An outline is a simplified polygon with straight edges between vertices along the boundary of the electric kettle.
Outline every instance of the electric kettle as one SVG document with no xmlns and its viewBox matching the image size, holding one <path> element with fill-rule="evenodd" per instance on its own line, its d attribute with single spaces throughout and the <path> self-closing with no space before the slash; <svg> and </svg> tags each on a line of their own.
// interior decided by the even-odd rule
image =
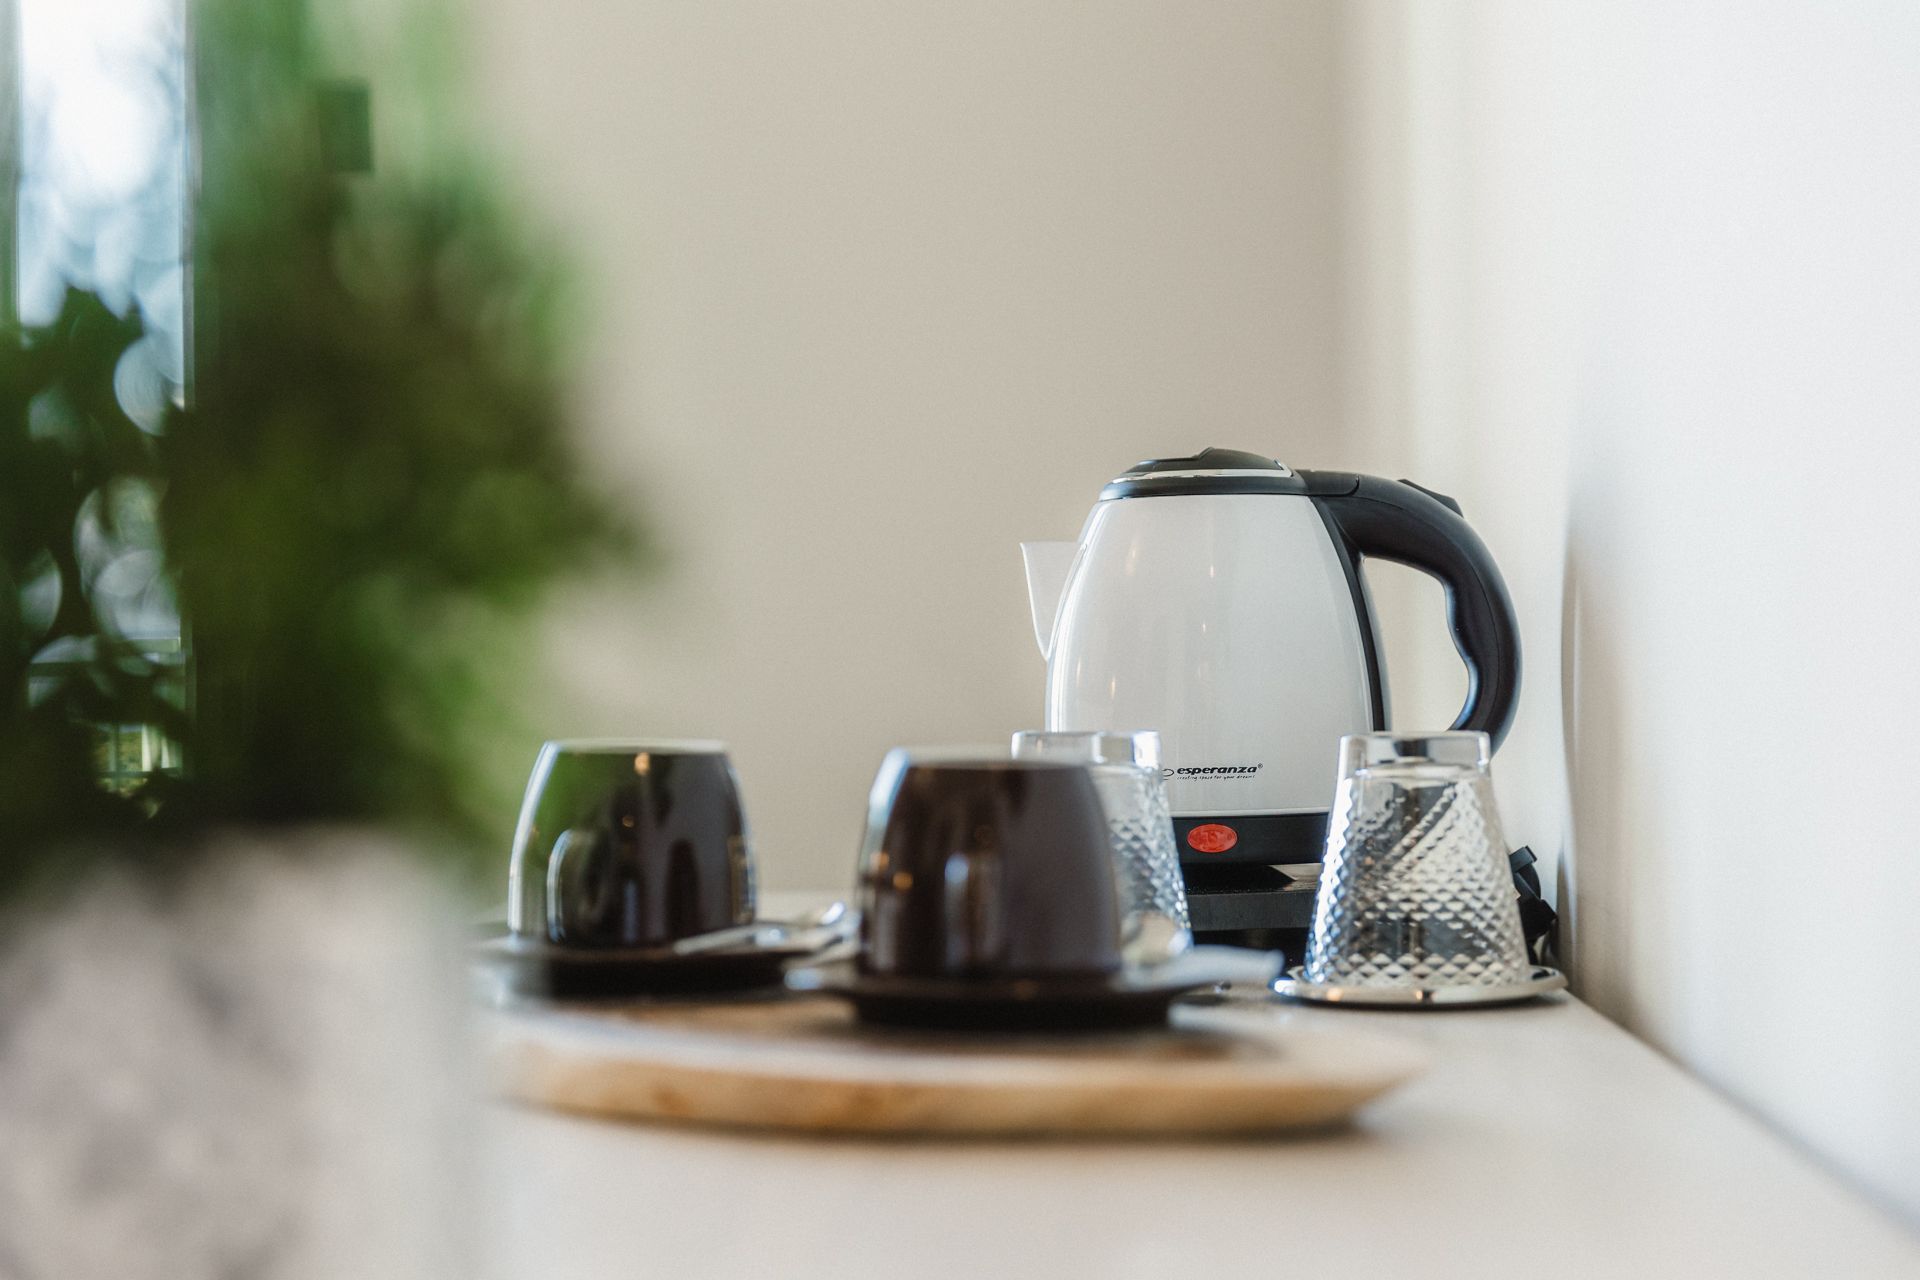
<svg viewBox="0 0 1920 1280">
<path fill-rule="evenodd" d="M 1022 543 L 1036 637 L 1047 662 L 1045 726 L 1048 730 L 1156 730 L 1190 897 L 1214 890 L 1243 896 L 1230 911 L 1196 903 L 1195 928 L 1303 925 L 1311 896 L 1277 914 L 1245 895 L 1261 882 L 1207 875 L 1201 868 L 1239 866 L 1250 870 L 1317 862 L 1325 835 L 1336 747 L 1343 735 L 1387 728 L 1387 681 L 1361 561 L 1371 556 L 1405 564 L 1437 577 L 1446 590 L 1453 639 L 1471 677 L 1467 701 L 1452 727 L 1485 731 L 1498 747 L 1516 711 L 1520 656 L 1514 610 L 1498 568 L 1454 501 L 1408 482 L 1342 472 L 1297 471 L 1253 453 L 1210 448 L 1192 456 L 1140 462 L 1105 486 L 1077 541 Z"/>
</svg>

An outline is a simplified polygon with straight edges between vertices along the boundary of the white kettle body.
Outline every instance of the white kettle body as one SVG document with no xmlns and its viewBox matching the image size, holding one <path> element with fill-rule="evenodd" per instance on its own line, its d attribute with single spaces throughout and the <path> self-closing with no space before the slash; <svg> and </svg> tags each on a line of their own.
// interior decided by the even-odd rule
<svg viewBox="0 0 1920 1280">
<path fill-rule="evenodd" d="M 1178 845 L 1189 868 L 1210 863 L 1298 864 L 1319 859 L 1340 736 L 1386 727 L 1387 690 L 1373 614 L 1359 565 L 1373 554 L 1432 572 L 1448 589 L 1455 638 L 1475 686 L 1456 725 L 1505 735 L 1518 693 L 1518 647 L 1512 607 L 1491 557 L 1450 501 L 1406 483 L 1344 473 L 1296 472 L 1258 455 L 1212 448 L 1190 457 L 1141 463 L 1107 486 L 1074 543 L 1024 545 L 1036 635 L 1047 658 L 1045 726 L 1055 730 L 1158 730 Z"/>
</svg>

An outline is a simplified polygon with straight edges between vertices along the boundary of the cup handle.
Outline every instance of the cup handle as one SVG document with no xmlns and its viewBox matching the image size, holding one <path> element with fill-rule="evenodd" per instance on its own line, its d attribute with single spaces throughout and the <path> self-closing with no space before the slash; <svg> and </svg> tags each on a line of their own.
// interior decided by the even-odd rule
<svg viewBox="0 0 1920 1280">
<path fill-rule="evenodd" d="M 590 867 L 594 832 L 577 828 L 564 831 L 555 839 L 548 862 L 546 891 L 547 931 L 550 941 L 558 943 L 581 940 L 569 937 L 570 932 L 581 932 L 585 923 L 581 917 L 581 907 L 589 919 L 597 920 L 604 915 L 606 884 L 592 885 L 583 881 L 581 863 Z"/>
</svg>

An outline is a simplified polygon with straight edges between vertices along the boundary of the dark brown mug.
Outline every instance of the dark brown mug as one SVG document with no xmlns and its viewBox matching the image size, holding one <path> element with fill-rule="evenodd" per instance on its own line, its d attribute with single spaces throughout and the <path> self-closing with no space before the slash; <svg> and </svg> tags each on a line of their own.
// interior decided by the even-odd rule
<svg viewBox="0 0 1920 1280">
<path fill-rule="evenodd" d="M 1121 968 L 1118 886 L 1100 797 L 1086 769 L 1067 763 L 970 757 L 900 749 L 889 753 L 874 783 L 858 884 L 862 913 L 859 971 L 871 975 L 968 980 L 1098 978 Z"/>
<path fill-rule="evenodd" d="M 543 746 L 530 780 L 516 833 L 510 877 L 509 924 L 514 935 L 579 948 L 653 948 L 753 920 L 754 877 L 737 780 L 723 746 L 708 742 L 555 741 Z"/>
</svg>

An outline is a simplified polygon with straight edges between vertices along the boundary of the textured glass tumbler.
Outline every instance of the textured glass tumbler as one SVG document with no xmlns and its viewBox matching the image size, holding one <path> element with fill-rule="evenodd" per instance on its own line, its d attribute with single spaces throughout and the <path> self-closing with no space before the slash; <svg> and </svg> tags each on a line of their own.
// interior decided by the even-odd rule
<svg viewBox="0 0 1920 1280">
<path fill-rule="evenodd" d="M 1488 770 L 1489 743 L 1482 732 L 1448 732 L 1421 736 L 1353 735 L 1341 739 L 1339 776 L 1304 973 L 1308 982 L 1353 987 L 1507 986 L 1527 981 L 1531 971 Z"/>
<path fill-rule="evenodd" d="M 1189 913 L 1164 782 L 1160 770 L 1160 742 L 1156 732 L 1021 731 L 1013 736 L 1012 753 L 1016 759 L 1043 759 L 1086 766 L 1093 777 L 1108 821 L 1110 840 L 1124 895 L 1123 914 L 1126 933 L 1134 934 L 1146 912 L 1170 918 L 1181 930 L 1190 930 Z"/>
</svg>

